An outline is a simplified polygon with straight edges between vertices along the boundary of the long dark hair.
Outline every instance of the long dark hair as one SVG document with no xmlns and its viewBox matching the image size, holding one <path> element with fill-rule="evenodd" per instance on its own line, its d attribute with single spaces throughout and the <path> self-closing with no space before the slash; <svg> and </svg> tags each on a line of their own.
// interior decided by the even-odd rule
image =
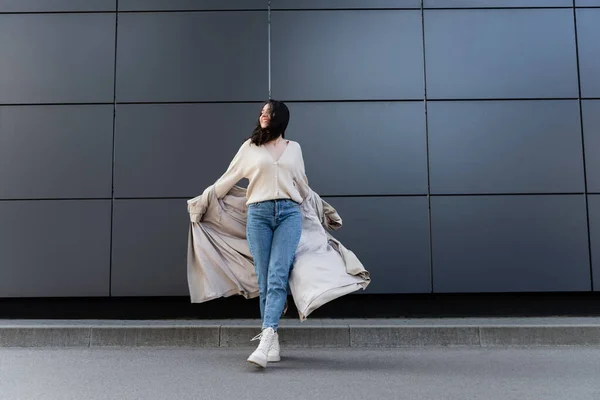
<svg viewBox="0 0 600 400">
<path fill-rule="evenodd" d="M 285 138 L 285 132 L 288 126 L 290 114 L 287 106 L 283 102 L 271 99 L 262 106 L 270 105 L 270 122 L 268 126 L 263 129 L 260 124 L 260 116 L 250 138 L 252 144 L 259 146 L 279 137 L 280 135 Z"/>
</svg>

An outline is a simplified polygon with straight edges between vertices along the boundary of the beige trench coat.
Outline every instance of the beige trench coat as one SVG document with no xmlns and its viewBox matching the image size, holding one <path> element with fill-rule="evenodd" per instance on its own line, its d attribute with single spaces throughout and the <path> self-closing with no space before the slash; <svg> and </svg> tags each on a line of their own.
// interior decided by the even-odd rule
<svg viewBox="0 0 600 400">
<path fill-rule="evenodd" d="M 191 224 L 189 233 L 187 266 L 190 295 L 193 304 L 238 294 L 248 298 L 259 296 L 257 280 L 252 258 L 246 238 L 246 189 L 236 186 L 224 197 L 218 200 L 211 186 L 202 195 L 188 201 Z M 302 205 L 302 232 L 289 281 L 291 292 L 301 320 L 305 320 L 313 311 L 328 302 L 347 294 L 367 287 L 370 282 L 370 276 L 354 253 L 346 248 L 326 230 L 338 230 L 343 224 L 335 209 L 311 190 Z"/>
</svg>

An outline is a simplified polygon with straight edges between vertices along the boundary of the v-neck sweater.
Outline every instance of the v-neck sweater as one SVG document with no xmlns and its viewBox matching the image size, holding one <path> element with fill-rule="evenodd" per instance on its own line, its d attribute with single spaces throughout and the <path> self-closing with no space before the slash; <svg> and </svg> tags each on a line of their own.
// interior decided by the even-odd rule
<svg viewBox="0 0 600 400">
<path fill-rule="evenodd" d="M 275 160 L 272 154 L 264 145 L 258 146 L 254 144 L 249 139 L 243 143 L 224 174 L 213 184 L 218 199 L 224 197 L 238 181 L 244 178 L 249 180 L 247 191 L 247 205 L 269 200 L 289 199 L 301 204 L 309 192 L 308 180 L 306 176 L 301 146 L 296 142 L 287 139 L 287 146 L 281 154 L 279 159 Z"/>
</svg>

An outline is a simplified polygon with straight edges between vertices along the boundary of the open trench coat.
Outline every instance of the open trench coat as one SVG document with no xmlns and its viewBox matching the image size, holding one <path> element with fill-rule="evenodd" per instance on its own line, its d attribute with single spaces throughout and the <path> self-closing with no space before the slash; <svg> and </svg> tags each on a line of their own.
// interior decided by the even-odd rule
<svg viewBox="0 0 600 400">
<path fill-rule="evenodd" d="M 238 294 L 250 299 L 259 296 L 258 284 L 252 257 L 246 237 L 246 220 L 247 216 L 246 189 L 235 185 L 222 199 L 217 199 L 212 185 L 201 195 L 188 201 L 188 210 L 191 222 L 189 230 L 187 268 L 189 289 L 192 303 L 198 303 Z M 328 232 L 339 229 L 342 225 L 342 220 L 334 208 L 311 190 L 301 205 L 302 217 L 302 231 L 289 280 L 290 289 L 301 320 L 305 320 L 313 311 L 328 302 L 347 294 L 367 287 L 370 282 L 370 276 L 354 253 L 346 248 Z"/>
</svg>

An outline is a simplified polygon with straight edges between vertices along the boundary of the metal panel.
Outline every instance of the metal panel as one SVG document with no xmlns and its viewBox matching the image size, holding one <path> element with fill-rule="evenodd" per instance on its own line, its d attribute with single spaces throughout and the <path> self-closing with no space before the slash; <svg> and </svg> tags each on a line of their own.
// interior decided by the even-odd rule
<svg viewBox="0 0 600 400">
<path fill-rule="evenodd" d="M 268 0 L 229 0 L 225 1 L 221 0 L 132 0 L 119 0 L 119 11 L 163 11 L 182 10 L 186 11 L 197 10 L 257 10 L 259 9 L 268 10 Z"/>
<path fill-rule="evenodd" d="M 406 197 L 334 198 L 323 198 L 337 210 L 343 220 L 343 227 L 331 234 L 347 248 L 353 251 L 371 274 L 372 282 L 367 289 L 367 293 L 431 293 L 431 287 L 429 237 L 428 206 L 426 197 Z"/>
<path fill-rule="evenodd" d="M 376 9 L 380 8 L 387 9 L 421 9 L 421 0 L 333 0 L 304 0 L 300 2 L 296 0 L 271 0 L 271 10 L 300 9 Z"/>
<path fill-rule="evenodd" d="M 585 202 L 584 195 L 540 195 L 536 196 L 523 196 L 431 197 L 434 292 L 536 292 L 559 291 L 591 291 Z"/>
<path fill-rule="evenodd" d="M 567 101 L 497 101 L 475 102 L 429 102 L 428 107 L 431 192 L 444 194 L 477 193 L 584 193 L 583 154 L 578 100 Z"/>
<path fill-rule="evenodd" d="M 250 136 L 258 118 L 262 104 L 190 104 L 168 105 L 117 105 L 115 144 L 115 197 L 193 197 L 199 194 L 208 186 L 215 182 L 225 171 L 244 140 Z"/>
<path fill-rule="evenodd" d="M 111 207 L 110 200 L 51 200 L 49 201 L 0 201 L 0 282 L 0 297 L 52 297 L 109 296 L 110 246 L 110 217 Z"/>
<path fill-rule="evenodd" d="M 117 97 L 120 102 L 151 101 L 256 101 L 268 98 L 268 59 L 267 12 L 241 12 L 182 13 L 178 12 L 160 13 L 123 14 L 119 16 L 117 79 Z"/>
<path fill-rule="evenodd" d="M 286 137 L 298 141 L 302 146 L 308 179 L 312 188 L 323 195 L 398 194 L 427 194 L 427 165 L 424 106 L 422 102 L 380 102 L 366 103 L 345 102 L 343 103 L 289 103 L 291 115 L 290 125 Z"/>
<path fill-rule="evenodd" d="M 577 63 L 575 45 L 573 11 L 566 9 L 552 9 L 524 10 L 433 10 L 425 11 L 425 38 L 428 99 L 538 98 L 578 97 Z"/>
<path fill-rule="evenodd" d="M 450 1 L 446 0 L 424 0 L 424 8 L 445 8 L 449 9 L 454 8 L 493 8 L 498 7 L 531 8 L 540 7 L 538 8 L 551 7 L 573 7 L 573 0 L 454 0 Z"/>
<path fill-rule="evenodd" d="M 70 12 L 100 11 L 116 11 L 116 0 L 54 0 L 50 1 L 46 0 L 0 0 L 0 12 L 61 12 L 66 11 Z"/>
<path fill-rule="evenodd" d="M 112 143 L 113 105 L 82 106 L 18 106 L 0 107 L 0 198 L 90 198 L 111 197 L 112 185 Z"/>
<path fill-rule="evenodd" d="M 376 11 L 275 11 L 271 13 L 271 35 L 272 93 L 275 98 L 291 100 L 356 100 L 419 99 L 424 98 L 421 15 L 419 11 Z"/>
<path fill-rule="evenodd" d="M 592 7 L 600 7 L 600 0 L 575 0 L 575 3 L 576 7 L 587 7 L 585 6 Z"/>
<path fill-rule="evenodd" d="M 578 42 L 581 80 L 581 91 L 582 97 L 600 97 L 600 41 L 597 40 L 600 36 L 600 9 L 577 9 L 577 20 Z"/>
<path fill-rule="evenodd" d="M 600 193 L 600 157 L 598 156 L 600 153 L 600 101 L 587 100 L 582 102 L 584 135 L 584 139 L 586 158 L 586 168 L 588 192 Z"/>
<path fill-rule="evenodd" d="M 188 295 L 186 260 L 187 254 L 187 241 L 189 222 L 185 200 L 116 200 L 114 207 L 112 283 L 112 296 L 179 296 Z"/>
<path fill-rule="evenodd" d="M 0 14 L 0 103 L 9 104 L 99 102 L 113 102 L 115 14 Z"/>
<path fill-rule="evenodd" d="M 588 195 L 589 218 L 590 228 L 591 254 L 593 273 L 594 291 L 600 291 L 600 195 Z"/>
</svg>

